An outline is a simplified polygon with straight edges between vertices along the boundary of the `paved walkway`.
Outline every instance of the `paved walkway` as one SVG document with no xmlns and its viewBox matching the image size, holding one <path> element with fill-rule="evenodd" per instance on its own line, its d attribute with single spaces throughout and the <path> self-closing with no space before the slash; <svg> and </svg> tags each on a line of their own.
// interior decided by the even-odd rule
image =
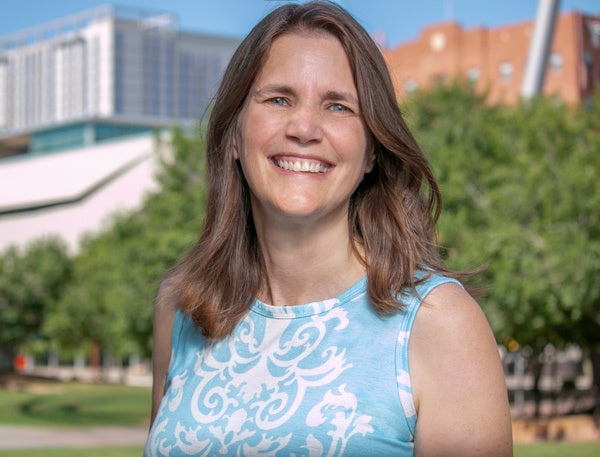
<svg viewBox="0 0 600 457">
<path fill-rule="evenodd" d="M 145 442 L 148 431 L 147 427 L 101 427 L 74 429 L 70 428 L 19 427 L 15 426 L 0 426 L 0 449 L 32 449 L 80 447 L 127 446 L 143 446 Z"/>
</svg>

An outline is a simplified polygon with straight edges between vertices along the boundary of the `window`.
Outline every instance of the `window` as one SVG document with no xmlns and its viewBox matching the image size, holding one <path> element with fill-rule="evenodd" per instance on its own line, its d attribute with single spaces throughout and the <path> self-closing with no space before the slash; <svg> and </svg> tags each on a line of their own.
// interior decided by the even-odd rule
<svg viewBox="0 0 600 457">
<path fill-rule="evenodd" d="M 513 71 L 513 64 L 507 61 L 504 61 L 500 63 L 499 68 L 499 72 L 501 80 L 505 82 L 509 81 L 512 77 Z"/>
<path fill-rule="evenodd" d="M 475 82 L 479 79 L 480 75 L 480 70 L 476 67 L 470 67 L 467 71 L 467 77 L 470 82 Z"/>
<path fill-rule="evenodd" d="M 594 76 L 594 63 L 592 54 L 588 51 L 585 51 L 584 56 L 584 60 L 586 87 L 589 90 L 593 90 L 595 85 Z"/>
<path fill-rule="evenodd" d="M 552 52 L 549 57 L 548 64 L 550 70 L 556 73 L 560 72 L 562 70 L 563 64 L 563 60 L 562 56 L 558 53 L 556 52 Z"/>
<path fill-rule="evenodd" d="M 600 48 L 600 21 L 590 20 L 586 23 L 588 29 L 590 42 L 594 48 Z"/>
<path fill-rule="evenodd" d="M 418 86 L 415 80 L 411 79 L 407 79 L 404 84 L 404 88 L 407 93 L 412 93 L 416 91 Z"/>
<path fill-rule="evenodd" d="M 9 122 L 9 65 L 7 59 L 2 58 L 0 61 L 0 130 L 8 126 Z"/>
<path fill-rule="evenodd" d="M 114 109 L 116 113 L 125 113 L 125 99 L 126 95 L 125 84 L 125 64 L 126 60 L 125 51 L 125 38 L 124 34 L 121 30 L 117 30 L 115 34 L 115 43 L 114 50 L 115 48 L 114 63 Z"/>
</svg>

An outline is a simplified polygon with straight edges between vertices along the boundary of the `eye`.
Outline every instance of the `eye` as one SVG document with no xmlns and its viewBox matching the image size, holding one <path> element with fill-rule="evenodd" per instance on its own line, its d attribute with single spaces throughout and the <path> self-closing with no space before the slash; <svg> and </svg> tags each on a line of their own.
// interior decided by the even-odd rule
<svg viewBox="0 0 600 457">
<path fill-rule="evenodd" d="M 341 104 L 336 103 L 329 105 L 328 109 L 333 111 L 338 112 L 344 113 L 345 112 L 349 112 L 353 111 L 349 108 Z"/>
<path fill-rule="evenodd" d="M 283 97 L 273 97 L 267 100 L 267 102 L 268 102 L 275 105 L 282 106 L 287 106 L 288 104 L 287 100 Z"/>
</svg>

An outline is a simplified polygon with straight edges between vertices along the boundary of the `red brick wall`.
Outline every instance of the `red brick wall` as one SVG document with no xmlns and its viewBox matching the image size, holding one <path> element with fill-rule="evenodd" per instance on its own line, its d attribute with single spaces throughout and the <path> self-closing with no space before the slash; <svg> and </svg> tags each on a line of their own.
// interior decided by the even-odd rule
<svg viewBox="0 0 600 457">
<path fill-rule="evenodd" d="M 433 25 L 423 29 L 418 39 L 400 44 L 397 48 L 383 51 L 395 84 L 397 97 L 401 100 L 407 95 L 407 87 L 411 84 L 419 88 L 427 88 L 441 79 L 468 78 L 469 71 L 479 73 L 475 83 L 479 91 L 487 90 L 490 104 L 501 103 L 513 104 L 518 102 L 525 70 L 530 41 L 533 31 L 533 22 L 519 23 L 491 29 L 483 28 L 463 29 L 455 21 Z M 593 91 L 593 86 L 600 84 L 600 46 L 594 47 L 587 22 L 600 23 L 600 17 L 585 17 L 576 12 L 559 15 L 557 20 L 551 51 L 559 56 L 558 60 L 562 62 L 560 68 L 548 67 L 543 92 L 548 95 L 559 97 L 568 103 L 578 103 Z M 586 80 L 583 61 L 586 50 L 594 62 L 592 74 Z M 502 78 L 500 72 L 501 64 L 506 69 L 511 68 L 511 73 Z"/>
</svg>

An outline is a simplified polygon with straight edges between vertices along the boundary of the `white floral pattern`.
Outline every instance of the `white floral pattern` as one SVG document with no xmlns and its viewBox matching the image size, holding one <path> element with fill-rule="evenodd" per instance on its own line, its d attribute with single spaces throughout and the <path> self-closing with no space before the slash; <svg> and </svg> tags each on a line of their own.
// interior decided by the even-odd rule
<svg viewBox="0 0 600 457">
<path fill-rule="evenodd" d="M 217 343 L 208 344 L 189 320 L 177 312 L 173 334 L 173 352 L 166 393 L 146 443 L 145 457 L 212 456 L 269 456 L 322 457 L 378 455 L 411 455 L 415 417 L 407 361 L 407 345 L 410 329 L 419 303 L 415 298 L 406 311 L 388 319 L 380 319 L 372 310 L 366 299 L 366 278 L 335 299 L 295 307 L 277 308 L 257 302 L 231 336 Z M 437 277 L 430 287 L 446 279 Z"/>
</svg>

